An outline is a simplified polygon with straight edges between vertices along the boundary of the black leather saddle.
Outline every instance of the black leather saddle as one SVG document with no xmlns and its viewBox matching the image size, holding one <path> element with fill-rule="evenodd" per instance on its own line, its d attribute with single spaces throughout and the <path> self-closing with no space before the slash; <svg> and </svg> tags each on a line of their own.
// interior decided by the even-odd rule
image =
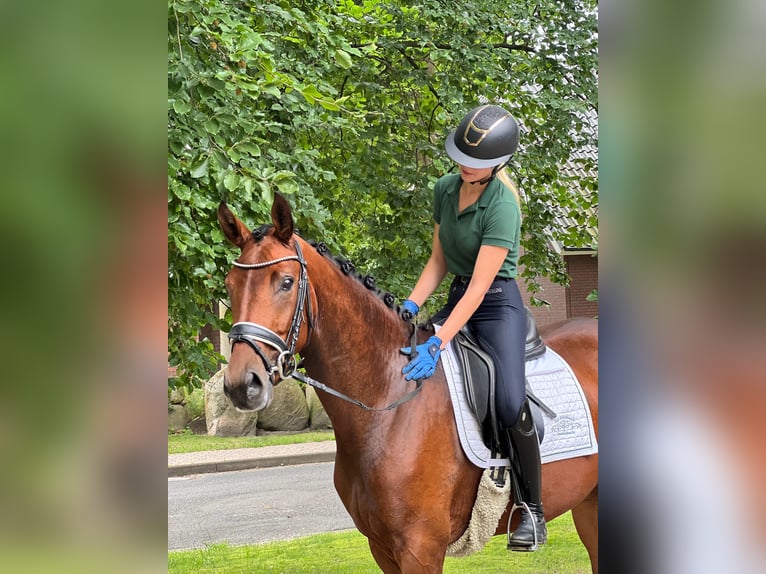
<svg viewBox="0 0 766 574">
<path fill-rule="evenodd" d="M 484 352 L 466 325 L 453 339 L 451 344 L 460 364 L 468 403 L 475 415 L 482 429 L 482 437 L 485 444 L 490 450 L 498 451 L 499 437 L 495 414 L 495 391 L 496 377 L 495 366 L 491 356 Z M 546 350 L 546 346 L 537 329 L 535 320 L 527 307 L 527 332 L 525 346 L 525 361 L 529 361 L 543 355 Z M 538 433 L 539 442 L 543 441 L 545 429 L 542 411 L 553 419 L 557 415 L 539 399 L 535 396 L 527 382 L 526 386 L 527 394 Z"/>
</svg>

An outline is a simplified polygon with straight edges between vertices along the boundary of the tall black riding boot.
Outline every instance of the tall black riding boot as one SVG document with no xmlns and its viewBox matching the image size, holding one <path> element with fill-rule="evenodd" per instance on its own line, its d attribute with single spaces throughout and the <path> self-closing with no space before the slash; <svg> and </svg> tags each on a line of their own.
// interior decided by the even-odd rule
<svg viewBox="0 0 766 574">
<path fill-rule="evenodd" d="M 541 464 L 538 437 L 528 400 L 523 405 L 519 417 L 513 427 L 506 429 L 506 435 L 512 447 L 513 453 L 511 460 L 514 473 L 523 502 L 529 507 L 529 513 L 524 507 L 521 511 L 521 522 L 509 539 L 508 545 L 509 549 L 519 551 L 529 551 L 536 550 L 536 546 L 547 543 L 547 532 L 541 496 Z M 516 502 L 521 505 L 521 500 Z"/>
</svg>

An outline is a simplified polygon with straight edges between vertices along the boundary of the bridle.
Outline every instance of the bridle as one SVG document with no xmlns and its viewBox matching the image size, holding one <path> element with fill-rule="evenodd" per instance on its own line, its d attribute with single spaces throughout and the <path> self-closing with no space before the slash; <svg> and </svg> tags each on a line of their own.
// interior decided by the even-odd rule
<svg viewBox="0 0 766 574">
<path fill-rule="evenodd" d="M 368 411 L 383 412 L 391 410 L 415 397 L 423 387 L 423 379 L 416 380 L 416 388 L 390 404 L 381 408 L 371 407 L 336 390 L 304 374 L 297 371 L 296 346 L 303 320 L 305 307 L 309 339 L 314 325 L 306 263 L 297 239 L 295 243 L 296 254 L 260 263 L 248 264 L 232 261 L 234 266 L 245 270 L 260 269 L 286 261 L 298 261 L 300 265 L 300 273 L 296 306 L 287 338 L 289 343 L 270 329 L 252 322 L 239 322 L 234 324 L 229 332 L 228 337 L 232 342 L 232 346 L 239 342 L 245 343 L 252 348 L 261 359 L 268 374 L 271 383 L 275 386 L 284 379 L 292 377 L 315 388 L 319 389 Z M 258 342 L 271 346 L 279 352 L 275 365 L 271 363 L 257 343 Z M 416 355 L 416 328 L 412 329 L 411 348 Z"/>
<path fill-rule="evenodd" d="M 300 265 L 300 273 L 298 285 L 298 295 L 296 306 L 286 340 L 271 330 L 261 325 L 250 322 L 239 322 L 234 324 L 229 332 L 228 337 L 233 345 L 239 342 L 245 343 L 252 348 L 261 359 L 268 374 L 271 382 L 275 386 L 284 379 L 291 377 L 297 369 L 296 352 L 296 347 L 304 317 L 304 307 L 306 310 L 307 324 L 310 336 L 313 325 L 313 320 L 306 263 L 297 240 L 295 242 L 296 255 L 287 256 L 264 262 L 252 264 L 246 264 L 236 261 L 232 262 L 235 267 L 248 270 L 265 268 L 286 261 L 296 260 Z M 265 344 L 277 350 L 278 354 L 275 365 L 271 362 L 256 342 Z"/>
</svg>

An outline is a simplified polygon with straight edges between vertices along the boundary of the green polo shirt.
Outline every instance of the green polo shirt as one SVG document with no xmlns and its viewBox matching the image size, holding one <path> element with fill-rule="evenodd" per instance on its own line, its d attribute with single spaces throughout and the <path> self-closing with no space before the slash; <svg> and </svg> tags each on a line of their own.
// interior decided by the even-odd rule
<svg viewBox="0 0 766 574">
<path fill-rule="evenodd" d="M 462 181 L 458 173 L 441 177 L 435 184 L 434 193 L 434 219 L 439 226 L 439 238 L 444 254 L 449 272 L 457 275 L 472 276 L 479 250 L 482 245 L 490 245 L 503 247 L 509 250 L 503 265 L 498 273 L 498 277 L 509 278 L 516 277 L 519 249 L 521 220 L 519 206 L 512 191 L 508 189 L 496 178 L 491 181 L 476 203 L 467 207 L 462 213 L 458 213 L 459 205 L 459 191 Z"/>
</svg>

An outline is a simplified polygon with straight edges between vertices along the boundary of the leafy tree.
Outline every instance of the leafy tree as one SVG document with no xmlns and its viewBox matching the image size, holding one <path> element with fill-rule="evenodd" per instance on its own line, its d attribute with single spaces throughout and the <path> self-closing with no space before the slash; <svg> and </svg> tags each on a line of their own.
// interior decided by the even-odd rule
<svg viewBox="0 0 766 574">
<path fill-rule="evenodd" d="M 525 275 L 535 289 L 534 276 L 549 276 L 560 283 L 567 280 L 562 260 L 549 249 L 546 231 L 554 228 L 552 205 L 577 216 L 578 228 L 553 231 L 573 246 L 591 243 L 584 229 L 595 224 L 589 210 L 597 202 L 596 180 L 579 182 L 591 194 L 573 194 L 559 167 L 576 149 L 595 144 L 595 133 L 587 128 L 587 115 L 597 113 L 597 25 L 595 0 L 542 0 L 538 3 L 489 1 L 397 0 L 281 0 L 255 4 L 233 0 L 170 0 L 168 7 L 169 347 L 171 363 L 179 365 L 184 385 L 206 380 L 217 360 L 208 342 L 195 342 L 195 334 L 205 322 L 226 328 L 210 310 L 210 301 L 224 297 L 223 280 L 231 254 L 215 221 L 216 204 L 224 198 L 247 223 L 266 223 L 274 191 L 290 200 L 303 236 L 326 242 L 333 251 L 352 258 L 358 268 L 379 278 L 379 284 L 401 298 L 407 295 L 430 252 L 432 186 L 437 177 L 453 168 L 442 147 L 445 134 L 470 108 L 485 100 L 509 107 L 522 125 L 521 148 L 510 168 L 524 195 Z"/>
</svg>

